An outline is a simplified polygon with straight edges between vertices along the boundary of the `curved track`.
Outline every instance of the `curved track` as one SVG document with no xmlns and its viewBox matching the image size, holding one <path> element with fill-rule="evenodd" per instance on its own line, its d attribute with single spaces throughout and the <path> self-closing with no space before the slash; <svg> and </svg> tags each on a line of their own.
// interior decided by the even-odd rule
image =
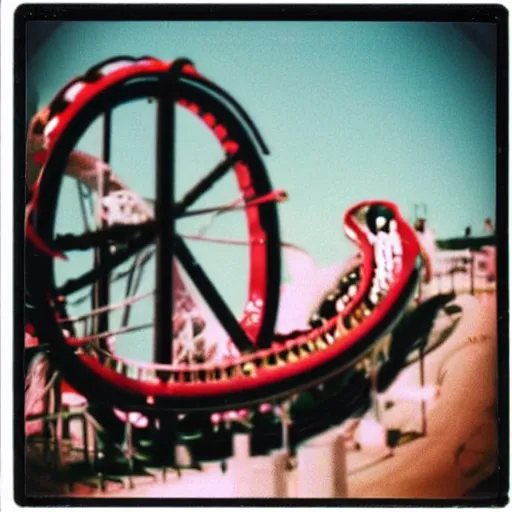
<svg viewBox="0 0 512 512">
<path fill-rule="evenodd" d="M 274 202 L 266 202 L 269 194 L 275 200 L 256 148 L 266 150 L 248 117 L 226 93 L 199 75 L 190 63 L 176 70 L 171 63 L 145 57 L 137 60 L 124 58 L 103 63 L 74 80 L 59 93 L 35 128 L 42 134 L 45 149 L 33 155 L 44 167 L 33 188 L 32 200 L 27 208 L 27 234 L 30 246 L 27 268 L 29 292 L 36 310 L 34 321 L 39 338 L 50 346 L 53 359 L 71 385 L 90 400 L 128 410 L 150 410 L 172 409 L 177 411 L 220 410 L 284 398 L 340 374 L 364 356 L 401 318 L 415 291 L 422 263 L 420 246 L 413 230 L 404 219 L 395 205 L 386 201 L 366 201 L 353 206 L 345 214 L 343 226 L 347 235 L 357 246 L 363 257 L 361 266 L 342 280 L 322 318 L 314 321 L 311 329 L 284 335 L 273 334 L 278 302 L 279 236 Z M 217 309 L 216 313 L 240 351 L 238 357 L 215 362 L 187 365 L 144 363 L 124 359 L 90 340 L 74 336 L 62 298 L 69 289 L 56 289 L 53 277 L 56 258 L 65 258 L 66 251 L 96 247 L 106 243 L 125 247 L 107 258 L 107 262 L 83 275 L 80 282 L 94 283 L 119 263 L 155 242 L 155 224 L 151 218 L 133 225 L 104 227 L 82 237 L 67 237 L 55 232 L 55 206 L 70 153 L 80 134 L 97 116 L 134 97 L 151 96 L 164 99 L 171 72 L 177 103 L 200 117 L 212 130 L 226 152 L 226 160 L 208 176 L 224 172 L 233 165 L 242 194 L 252 241 L 257 236 L 262 243 L 252 245 L 248 304 L 240 320 L 227 326 L 231 317 Z M 198 266 L 178 236 L 174 241 L 175 255 L 190 274 Z M 176 205 L 175 216 L 184 213 L 191 202 L 186 197 Z M 211 298 L 216 291 L 207 285 L 202 290 Z M 97 191 L 100 187 L 95 178 L 87 184 Z M 113 191 L 124 188 L 113 179 Z M 207 275 L 201 275 L 201 283 L 208 283 Z M 224 117 L 225 122 L 218 125 L 216 117 Z M 346 290 L 342 287 L 351 279 L 351 286 Z M 260 169 L 256 176 L 252 171 L 256 165 Z M 208 178 L 198 188 L 207 186 Z M 76 281 L 67 287 L 79 286 Z"/>
</svg>

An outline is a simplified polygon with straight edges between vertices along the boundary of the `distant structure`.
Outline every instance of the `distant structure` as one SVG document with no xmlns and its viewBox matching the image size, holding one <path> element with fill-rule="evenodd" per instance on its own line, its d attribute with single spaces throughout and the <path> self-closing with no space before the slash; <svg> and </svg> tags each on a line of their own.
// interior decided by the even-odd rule
<svg viewBox="0 0 512 512">
<path fill-rule="evenodd" d="M 424 233 L 425 231 L 426 223 L 426 219 L 424 218 L 417 218 L 414 224 L 414 228 L 416 232 L 420 233 Z"/>
<path fill-rule="evenodd" d="M 436 245 L 436 234 L 434 230 L 428 226 L 426 217 L 418 217 L 414 223 L 414 227 L 418 239 L 430 262 L 430 270 L 426 271 L 426 275 L 436 272 L 436 254 L 437 250 Z"/>
<path fill-rule="evenodd" d="M 491 245 L 481 245 L 485 237 L 491 239 L 496 232 L 494 224 L 491 218 L 485 218 L 483 225 L 483 238 L 481 232 L 473 235 L 471 225 L 464 228 L 464 236 L 446 240 L 437 240 L 436 232 L 428 225 L 425 203 L 414 204 L 414 218 L 413 225 L 418 239 L 423 249 L 430 260 L 432 275 L 439 277 L 451 273 L 454 268 L 461 268 L 466 265 L 466 271 L 469 276 L 473 264 L 466 255 L 470 250 L 474 261 L 474 270 L 482 277 L 486 277 L 488 282 L 496 281 L 497 277 L 496 268 L 496 248 L 493 242 L 484 240 Z"/>
<path fill-rule="evenodd" d="M 414 227 L 417 232 L 423 233 L 425 228 L 427 216 L 427 207 L 426 203 L 418 203 L 413 205 L 414 209 Z"/>
<path fill-rule="evenodd" d="M 484 232 L 487 234 L 494 234 L 495 232 L 495 228 L 491 219 L 490 218 L 486 218 L 484 222 Z"/>
</svg>

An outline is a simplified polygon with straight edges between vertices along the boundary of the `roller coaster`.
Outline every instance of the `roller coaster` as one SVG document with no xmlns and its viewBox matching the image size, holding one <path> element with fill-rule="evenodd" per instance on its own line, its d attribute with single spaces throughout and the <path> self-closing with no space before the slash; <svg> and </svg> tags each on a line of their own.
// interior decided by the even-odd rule
<svg viewBox="0 0 512 512">
<path fill-rule="evenodd" d="M 179 470 L 174 447 L 185 443 L 194 454 L 194 461 L 228 459 L 232 453 L 232 434 L 251 431 L 253 454 L 267 453 L 285 444 L 292 455 L 304 440 L 371 407 L 373 389 L 386 388 L 431 327 L 435 315 L 455 298 L 455 288 L 423 300 L 418 293 L 433 277 L 435 264 L 396 205 L 386 200 L 365 201 L 349 207 L 343 217 L 343 230 L 358 252 L 335 277 L 304 323 L 284 333 L 276 328 L 280 308 L 283 247 L 295 248 L 281 241 L 277 207 L 288 199 L 287 192 L 272 186 L 264 161 L 270 152 L 250 117 L 231 95 L 199 73 L 187 58 L 167 62 L 146 56 L 137 59 L 123 56 L 101 62 L 65 85 L 31 123 L 27 143 L 27 182 L 31 188 L 26 209 L 26 381 L 40 379 L 35 398 L 26 396 L 26 425 L 41 422 L 46 445 L 63 437 L 63 423 L 71 418 L 69 397 L 78 398 L 84 423 L 94 425 L 94 473 L 112 474 L 121 456 L 124 466 L 173 467 Z M 156 122 L 154 198 L 144 197 L 113 169 L 114 149 L 112 134 L 116 110 L 143 103 L 154 106 Z M 174 197 L 180 173 L 176 144 L 178 129 L 176 110 L 200 120 L 222 157 L 179 198 Z M 191 247 L 195 241 L 243 248 L 246 253 L 248 276 L 235 278 L 245 285 L 245 302 L 235 312 Z M 181 234 L 180 221 L 241 214 L 245 224 L 245 240 Z M 117 349 L 124 335 L 130 343 L 152 345 L 152 361 L 141 361 L 122 356 Z M 202 201 L 227 176 L 234 184 L 234 198 L 219 205 Z M 71 212 L 62 201 L 68 181 L 79 191 Z M 101 144 L 96 157 L 79 149 L 83 140 L 92 136 Z M 472 263 L 472 253 L 450 257 Z M 66 217 L 68 232 L 60 232 L 60 217 Z M 235 279 L 228 271 L 223 275 L 227 283 Z M 142 277 L 152 265 L 153 278 Z M 142 313 L 145 323 L 135 323 Z M 32 404 L 43 404 L 35 413 Z"/>
</svg>

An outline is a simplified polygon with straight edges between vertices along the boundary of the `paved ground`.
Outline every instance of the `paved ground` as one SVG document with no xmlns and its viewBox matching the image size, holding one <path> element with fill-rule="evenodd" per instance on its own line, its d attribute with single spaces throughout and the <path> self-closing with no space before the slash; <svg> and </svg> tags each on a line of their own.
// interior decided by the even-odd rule
<svg viewBox="0 0 512 512">
<path fill-rule="evenodd" d="M 426 382 L 431 385 L 439 385 L 440 396 L 430 404 L 427 416 L 427 436 L 398 448 L 395 456 L 349 478 L 349 496 L 368 497 L 460 497 L 494 471 L 497 446 L 496 417 L 495 407 L 496 403 L 496 299 L 494 294 L 481 294 L 478 299 L 468 296 L 459 297 L 460 302 L 465 304 L 465 314 L 453 335 L 448 341 L 425 358 Z M 383 420 L 386 425 L 408 430 L 418 428 L 418 404 L 408 405 L 404 403 L 385 412 Z M 402 373 L 394 384 L 390 393 L 418 381 L 418 368 L 415 364 Z"/>
</svg>

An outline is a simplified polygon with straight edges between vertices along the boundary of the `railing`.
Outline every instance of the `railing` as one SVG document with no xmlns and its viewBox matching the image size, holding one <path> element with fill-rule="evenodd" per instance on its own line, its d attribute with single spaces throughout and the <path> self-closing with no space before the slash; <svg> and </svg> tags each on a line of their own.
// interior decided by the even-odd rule
<svg viewBox="0 0 512 512">
<path fill-rule="evenodd" d="M 416 300 L 421 301 L 436 293 L 469 293 L 473 295 L 482 292 L 494 291 L 496 284 L 496 248 L 492 246 L 484 246 L 477 250 L 466 249 L 456 250 L 437 250 L 432 260 L 432 278 L 430 284 L 421 283 Z"/>
</svg>

